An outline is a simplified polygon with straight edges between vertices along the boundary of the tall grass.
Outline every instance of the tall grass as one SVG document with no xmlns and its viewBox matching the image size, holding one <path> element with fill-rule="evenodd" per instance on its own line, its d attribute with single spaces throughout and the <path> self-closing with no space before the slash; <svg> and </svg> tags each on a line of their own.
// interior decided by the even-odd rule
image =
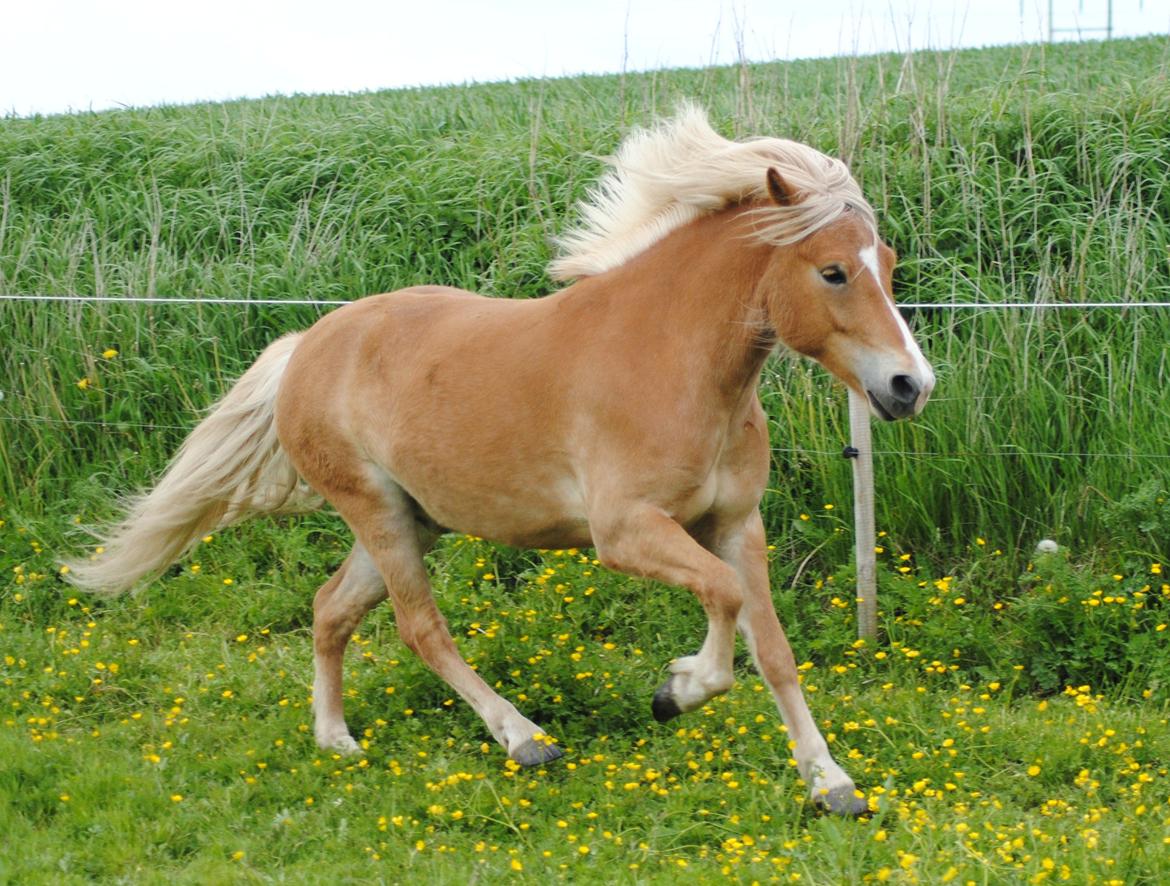
<svg viewBox="0 0 1170 886">
<path fill-rule="evenodd" d="M 891 56 L 330 97 L 304 97 L 0 121 L 0 292 L 350 299 L 421 282 L 440 282 L 515 298 L 547 293 L 549 242 L 623 133 L 695 97 L 728 135 L 785 134 L 847 157 L 881 217 L 883 232 L 902 256 L 896 283 L 904 302 L 1167 300 L 1170 223 L 1167 43 L 1150 40 Z M 1127 311 L 926 311 L 913 319 L 940 379 L 935 402 L 913 425 L 876 428 L 879 523 L 916 550 L 948 556 L 982 533 L 1021 550 L 1045 534 L 1079 546 L 1120 546 L 1166 557 L 1164 540 L 1115 534 L 1111 515 L 1142 488 L 1170 489 L 1170 400 L 1165 379 L 1170 312 L 1136 309 Z M 27 514 L 99 507 L 109 493 L 143 481 L 160 466 L 198 414 L 276 334 L 309 325 L 322 311 L 309 306 L 227 307 L 0 303 L 6 345 L 0 353 L 0 497 Z M 809 507 L 849 502 L 849 467 L 837 455 L 847 435 L 843 393 L 818 370 L 782 358 L 767 373 L 764 397 L 775 425 L 776 472 L 766 507 L 771 533 L 783 537 Z M 825 556 L 847 557 L 845 539 L 828 541 Z"/>
</svg>

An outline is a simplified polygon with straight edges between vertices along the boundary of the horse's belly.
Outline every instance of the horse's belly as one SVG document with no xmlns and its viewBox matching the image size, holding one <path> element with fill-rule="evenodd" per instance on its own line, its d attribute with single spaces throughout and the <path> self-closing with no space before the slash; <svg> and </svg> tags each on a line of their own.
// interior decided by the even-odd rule
<svg viewBox="0 0 1170 886">
<path fill-rule="evenodd" d="M 538 469 L 525 477 L 506 478 L 486 476 L 447 476 L 442 484 L 429 483 L 406 470 L 398 480 L 432 521 L 443 529 L 465 533 L 519 547 L 578 547 L 591 545 L 591 537 L 582 499 L 574 483 L 567 478 L 556 479 L 545 476 Z"/>
</svg>

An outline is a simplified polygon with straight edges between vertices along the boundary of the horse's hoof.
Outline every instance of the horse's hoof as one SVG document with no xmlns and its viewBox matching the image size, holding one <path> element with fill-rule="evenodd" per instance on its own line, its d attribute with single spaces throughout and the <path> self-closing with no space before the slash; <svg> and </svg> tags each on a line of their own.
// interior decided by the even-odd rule
<svg viewBox="0 0 1170 886">
<path fill-rule="evenodd" d="M 319 747 L 323 750 L 339 754 L 343 756 L 351 756 L 364 754 L 364 750 L 347 732 L 330 739 L 320 740 L 318 742 Z"/>
<path fill-rule="evenodd" d="M 652 713 L 657 722 L 664 723 L 680 715 L 682 711 L 674 697 L 672 690 L 673 677 L 662 684 L 656 692 L 652 701 Z"/>
<path fill-rule="evenodd" d="M 556 745 L 542 741 L 537 741 L 533 739 L 529 739 L 510 753 L 511 759 L 522 766 L 529 767 L 542 765 L 553 761 L 565 755 Z"/>
<path fill-rule="evenodd" d="M 813 796 L 813 802 L 819 811 L 839 816 L 855 818 L 869 814 L 868 800 L 863 796 L 859 797 L 855 788 L 851 785 L 843 785 L 824 793 L 815 792 Z"/>
</svg>

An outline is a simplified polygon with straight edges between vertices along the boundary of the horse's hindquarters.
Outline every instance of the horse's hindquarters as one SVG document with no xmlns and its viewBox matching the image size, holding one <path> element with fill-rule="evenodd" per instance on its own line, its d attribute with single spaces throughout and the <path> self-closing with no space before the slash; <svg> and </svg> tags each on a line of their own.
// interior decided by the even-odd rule
<svg viewBox="0 0 1170 886">
<path fill-rule="evenodd" d="M 340 500 L 365 497 L 382 501 L 394 486 L 415 502 L 420 524 L 470 533 L 521 546 L 565 546 L 589 544 L 584 502 L 571 463 L 562 397 L 547 388 L 563 369 L 563 360 L 541 328 L 548 300 L 525 302 L 486 298 L 451 290 L 425 288 L 372 297 L 332 313 L 309 330 L 293 358 L 281 389 L 277 421 L 281 440 L 301 475 L 346 515 Z"/>
</svg>

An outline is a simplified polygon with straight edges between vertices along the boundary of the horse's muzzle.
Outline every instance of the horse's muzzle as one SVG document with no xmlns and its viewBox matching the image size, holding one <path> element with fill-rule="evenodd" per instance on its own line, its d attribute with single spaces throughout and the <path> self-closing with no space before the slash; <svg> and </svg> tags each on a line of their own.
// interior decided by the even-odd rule
<svg viewBox="0 0 1170 886">
<path fill-rule="evenodd" d="M 892 421 L 911 417 L 919 412 L 930 390 L 924 392 L 923 385 L 914 377 L 904 374 L 898 374 L 891 377 L 887 390 L 879 392 L 870 389 L 866 391 L 870 403 L 876 413 L 885 421 Z"/>
</svg>

